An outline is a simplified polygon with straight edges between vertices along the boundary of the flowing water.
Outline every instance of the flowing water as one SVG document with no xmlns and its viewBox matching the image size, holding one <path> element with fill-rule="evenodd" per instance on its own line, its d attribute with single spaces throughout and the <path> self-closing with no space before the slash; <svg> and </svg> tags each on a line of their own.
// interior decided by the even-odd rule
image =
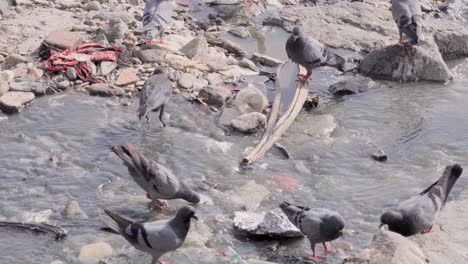
<svg viewBox="0 0 468 264">
<path fill-rule="evenodd" d="M 97 217 L 106 207 L 131 216 L 144 217 L 147 212 L 145 194 L 130 178 L 126 168 L 110 150 L 111 145 L 129 141 L 151 158 L 159 157 L 160 161 L 206 196 L 213 196 L 213 205 L 198 205 L 199 219 L 209 219 L 218 214 L 231 218 L 233 210 L 229 202 L 212 195 L 212 191 L 200 189 L 204 179 L 218 183 L 218 191 L 235 191 L 252 179 L 268 188 L 272 193 L 261 205 L 260 210 L 271 210 L 284 200 L 315 207 L 326 207 L 340 212 L 346 220 L 346 230 L 343 239 L 353 245 L 351 250 L 327 257 L 326 263 L 339 263 L 344 256 L 362 250 L 377 230 L 382 210 L 422 190 L 440 176 L 445 165 L 452 163 L 467 164 L 468 150 L 468 61 L 461 60 L 450 64 L 457 77 L 453 82 L 447 84 L 422 82 L 409 84 L 392 83 L 366 92 L 342 98 L 333 98 L 326 92 L 327 86 L 337 80 L 335 70 L 325 68 L 314 71 L 311 92 L 322 96 L 318 109 L 300 114 L 294 124 L 280 141 L 294 158 L 286 161 L 281 156 L 269 153 L 248 170 L 239 170 L 238 165 L 245 150 L 257 142 L 259 136 L 226 135 L 214 123 L 214 114 L 175 96 L 168 106 L 168 128 L 161 129 L 156 114 L 149 126 L 136 121 L 136 99 L 98 98 L 71 91 L 37 99 L 20 114 L 2 118 L 0 122 L 0 194 L 0 220 L 19 221 L 29 213 L 52 209 L 49 222 L 63 227 L 69 231 L 69 236 L 62 241 L 54 241 L 50 235 L 39 235 L 14 229 L 1 229 L 0 244 L 0 263 L 48 263 L 56 258 L 68 263 L 75 263 L 81 246 L 97 241 L 105 241 L 111 244 L 120 257 L 115 263 L 145 263 L 149 258 L 142 253 L 136 253 L 121 237 L 98 230 L 103 226 Z M 277 251 L 272 251 L 268 242 L 241 240 L 232 235 L 228 224 L 212 225 L 215 243 L 219 247 L 230 245 L 243 256 L 277 260 L 283 263 L 303 263 L 295 257 L 307 259 L 310 249 L 306 239 L 281 241 Z M 82 220 L 69 220 L 60 213 L 66 203 L 76 199 L 89 218 Z M 379 163 L 368 157 L 377 148 L 384 149 L 390 159 L 385 163 Z M 278 176 L 287 176 L 296 180 L 297 186 L 278 185 Z M 454 188 L 454 197 L 468 182 L 468 178 L 462 177 Z M 284 54 L 283 49 L 267 49 L 263 51 L 269 53 Z M 281 38 L 276 38 L 277 47 L 282 47 Z M 255 42 L 250 42 L 251 51 L 255 51 Z M 196 258 L 185 263 L 198 263 Z M 184 203 L 169 203 L 175 207 Z"/>
</svg>

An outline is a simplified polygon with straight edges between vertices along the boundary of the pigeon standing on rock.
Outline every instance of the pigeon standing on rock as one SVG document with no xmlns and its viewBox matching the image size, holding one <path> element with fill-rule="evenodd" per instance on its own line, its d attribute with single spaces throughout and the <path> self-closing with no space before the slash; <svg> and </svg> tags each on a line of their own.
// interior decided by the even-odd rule
<svg viewBox="0 0 468 264">
<path fill-rule="evenodd" d="M 419 233 L 423 234 L 431 232 L 436 217 L 446 202 L 449 194 L 453 186 L 462 173 L 463 170 L 461 166 L 456 164 L 451 166 L 447 166 L 444 171 L 442 177 L 418 195 L 412 197 L 400 203 L 396 209 L 387 211 L 381 215 L 381 226 L 386 225 L 388 226 L 389 230 L 400 234 L 404 236 L 411 236 Z"/>
<path fill-rule="evenodd" d="M 156 37 L 159 36 L 159 42 L 163 44 L 163 38 L 164 32 L 168 25 L 168 24 L 172 22 L 173 4 L 173 0 L 147 0 L 143 14 L 143 18 L 142 20 L 143 26 L 142 37 L 152 43 Z"/>
<path fill-rule="evenodd" d="M 138 111 L 138 116 L 140 120 L 145 117 L 146 117 L 149 123 L 149 113 L 152 111 L 159 112 L 159 118 L 164 128 L 166 125 L 163 120 L 165 105 L 169 100 L 172 94 L 172 85 L 168 77 L 165 68 L 159 67 L 154 71 L 152 76 L 147 79 L 144 84 L 143 88 L 140 93 L 140 105 Z"/>
<path fill-rule="evenodd" d="M 295 26 L 291 35 L 286 42 L 286 51 L 290 60 L 304 67 L 307 71 L 307 75 L 300 74 L 298 75 L 299 79 L 298 81 L 304 84 L 308 83 L 310 77 L 314 68 L 325 66 L 333 67 L 341 71 L 344 71 L 346 60 L 330 51 L 325 45 L 305 34 L 299 26 Z"/>
<path fill-rule="evenodd" d="M 162 255 L 177 249 L 183 244 L 190 228 L 190 223 L 192 218 L 198 220 L 192 207 L 186 206 L 181 208 L 173 218 L 168 220 L 162 220 L 144 223 L 134 222 L 128 220 L 108 210 L 104 210 L 106 214 L 100 217 L 102 222 L 115 232 L 120 234 L 133 246 L 139 250 L 147 253 L 152 256 L 152 264 L 162 264 L 163 262 L 159 260 Z"/>
<path fill-rule="evenodd" d="M 316 255 L 315 246 L 318 243 L 322 243 L 326 253 L 334 253 L 337 252 L 327 247 L 326 242 L 333 241 L 341 236 L 344 226 L 344 220 L 339 213 L 323 208 L 309 208 L 295 205 L 285 202 L 279 205 L 281 209 L 292 223 L 303 233 L 307 236 L 311 244 L 312 254 L 312 259 L 319 260 L 323 256 Z"/>
<path fill-rule="evenodd" d="M 166 203 L 158 200 L 159 199 L 183 199 L 191 203 L 196 204 L 200 202 L 200 195 L 175 176 L 169 169 L 154 161 L 148 159 L 138 152 L 138 150 L 128 143 L 121 146 L 113 145 L 112 149 L 123 161 L 128 168 L 130 174 L 137 184 L 147 192 L 148 198 L 152 199 L 154 207 L 161 210 L 167 205 Z"/>
<path fill-rule="evenodd" d="M 417 45 L 421 38 L 422 24 L 422 13 L 420 4 L 418 0 L 392 0 L 392 14 L 395 21 L 398 27 L 400 37 L 399 44 L 406 44 L 403 37 L 403 33 L 409 39 L 408 43 L 412 45 Z"/>
</svg>

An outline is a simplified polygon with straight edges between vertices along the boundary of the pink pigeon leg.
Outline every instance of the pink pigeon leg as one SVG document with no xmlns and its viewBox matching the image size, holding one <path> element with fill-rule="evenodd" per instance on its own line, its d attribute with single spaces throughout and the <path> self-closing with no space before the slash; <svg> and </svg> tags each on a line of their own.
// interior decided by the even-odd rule
<svg viewBox="0 0 468 264">
<path fill-rule="evenodd" d="M 296 75 L 300 78 L 297 81 L 303 84 L 308 84 L 309 82 L 310 74 L 305 74 L 307 75 L 301 74 Z"/>
<path fill-rule="evenodd" d="M 326 243 L 324 243 L 326 242 L 322 243 L 325 251 L 326 253 L 330 253 L 335 254 L 337 253 L 336 250 L 332 249 L 327 247 Z"/>
<path fill-rule="evenodd" d="M 317 256 L 315 249 L 315 244 L 312 248 L 312 257 L 311 255 L 312 260 L 317 261 L 319 261 L 325 257 L 318 255 Z"/>
<path fill-rule="evenodd" d="M 422 231 L 421 234 L 426 234 L 432 232 L 432 226 L 430 227 L 426 230 Z"/>
</svg>

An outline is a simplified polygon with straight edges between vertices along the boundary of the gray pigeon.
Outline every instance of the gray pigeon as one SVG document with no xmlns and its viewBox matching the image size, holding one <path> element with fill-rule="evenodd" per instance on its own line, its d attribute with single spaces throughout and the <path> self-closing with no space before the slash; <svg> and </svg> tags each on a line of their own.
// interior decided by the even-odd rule
<svg viewBox="0 0 468 264">
<path fill-rule="evenodd" d="M 345 59 L 332 52 L 324 45 L 311 37 L 304 34 L 299 26 L 295 26 L 291 35 L 288 39 L 285 46 L 287 54 L 290 60 L 304 67 L 307 71 L 306 75 L 299 74 L 299 82 L 303 83 L 307 83 L 312 73 L 312 70 L 318 67 L 326 66 L 333 67 L 343 72 L 346 63 Z"/>
<path fill-rule="evenodd" d="M 146 117 L 149 123 L 149 113 L 152 111 L 156 112 L 159 111 L 159 118 L 164 128 L 166 125 L 163 120 L 165 105 L 169 100 L 172 94 L 172 85 L 170 81 L 167 76 L 166 68 L 158 67 L 154 71 L 152 76 L 147 79 L 144 84 L 143 88 L 140 93 L 140 99 L 138 112 L 138 116 L 140 120 L 145 117 Z"/>
<path fill-rule="evenodd" d="M 446 202 L 449 194 L 453 186 L 461 174 L 463 170 L 460 165 L 455 164 L 451 166 L 447 166 L 444 171 L 442 177 L 418 195 L 412 197 L 400 203 L 396 209 L 387 211 L 381 215 L 381 225 L 379 226 L 387 225 L 389 230 L 400 234 L 404 236 L 411 236 L 420 233 L 424 234 L 430 232 L 438 214 Z"/>
<path fill-rule="evenodd" d="M 101 215 L 100 218 L 103 223 L 115 232 L 120 234 L 133 246 L 139 250 L 147 253 L 152 256 L 152 264 L 163 263 L 159 260 L 162 255 L 177 249 L 184 243 L 190 227 L 191 218 L 198 220 L 192 207 L 184 206 L 177 212 L 176 216 L 171 219 L 144 223 L 130 221 L 108 210 L 103 210 L 107 215 Z"/>
<path fill-rule="evenodd" d="M 173 0 L 147 0 L 144 8 L 142 23 L 143 23 L 142 38 L 152 41 L 158 36 L 160 43 L 163 43 L 163 36 L 164 32 L 168 25 L 168 24 L 172 22 L 173 4 Z"/>
<path fill-rule="evenodd" d="M 128 168 L 130 174 L 137 184 L 147 192 L 148 198 L 152 199 L 155 207 L 161 209 L 167 204 L 157 199 L 182 199 L 195 204 L 200 202 L 200 195 L 194 191 L 188 186 L 177 178 L 169 169 L 154 161 L 148 159 L 138 152 L 138 150 L 128 143 L 125 143 L 121 146 L 113 145 L 112 149 L 123 161 Z"/>
<path fill-rule="evenodd" d="M 403 38 L 403 33 L 409 39 L 408 43 L 412 45 L 417 45 L 421 38 L 422 25 L 421 27 L 422 19 L 422 13 L 420 4 L 418 0 L 392 0 L 392 14 L 395 21 L 397 25 L 399 30 L 400 40 L 400 44 L 404 44 L 406 43 Z"/>
<path fill-rule="evenodd" d="M 312 253 L 312 259 L 317 260 L 321 258 L 321 256 L 317 255 L 315 251 L 315 245 L 318 243 L 322 243 L 326 252 L 334 253 L 335 251 L 328 248 L 325 242 L 332 241 L 338 238 L 342 235 L 342 231 L 344 227 L 344 220 L 339 213 L 323 208 L 309 208 L 295 205 L 285 202 L 279 205 L 281 209 L 292 223 L 303 233 L 307 236 L 311 244 Z"/>
</svg>

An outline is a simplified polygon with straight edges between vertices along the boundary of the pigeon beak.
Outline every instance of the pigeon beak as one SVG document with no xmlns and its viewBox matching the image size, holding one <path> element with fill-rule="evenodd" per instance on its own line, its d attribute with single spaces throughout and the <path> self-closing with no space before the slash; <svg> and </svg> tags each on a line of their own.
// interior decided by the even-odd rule
<svg viewBox="0 0 468 264">
<path fill-rule="evenodd" d="M 193 215 L 194 216 L 190 217 L 198 221 L 199 220 L 197 216 Z"/>
<path fill-rule="evenodd" d="M 382 222 L 379 226 L 379 229 L 381 229 L 384 225 Z"/>
</svg>

